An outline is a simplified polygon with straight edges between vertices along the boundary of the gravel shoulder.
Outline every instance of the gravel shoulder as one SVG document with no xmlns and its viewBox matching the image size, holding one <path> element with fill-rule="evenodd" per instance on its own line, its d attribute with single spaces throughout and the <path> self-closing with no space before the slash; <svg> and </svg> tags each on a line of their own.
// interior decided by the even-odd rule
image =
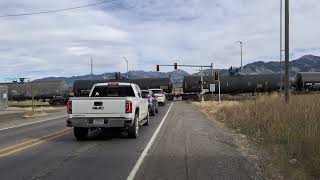
<svg viewBox="0 0 320 180">
<path fill-rule="evenodd" d="M 183 102 L 176 102 L 165 123 L 165 125 L 151 149 L 137 174 L 136 179 L 242 179 L 246 180 L 251 179 L 263 179 L 257 172 L 256 166 L 241 153 L 230 132 L 223 128 L 217 123 L 210 120 L 194 106 L 192 104 Z"/>
</svg>

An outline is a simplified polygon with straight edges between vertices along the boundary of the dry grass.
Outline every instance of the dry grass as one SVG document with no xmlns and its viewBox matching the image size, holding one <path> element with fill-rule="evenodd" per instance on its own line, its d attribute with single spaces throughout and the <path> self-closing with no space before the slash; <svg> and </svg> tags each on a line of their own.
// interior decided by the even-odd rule
<svg viewBox="0 0 320 180">
<path fill-rule="evenodd" d="M 215 106 L 215 110 L 205 107 L 209 113 L 213 114 L 227 126 L 238 130 L 249 137 L 261 147 L 267 150 L 270 156 L 265 167 L 268 174 L 268 166 L 277 167 L 286 179 L 320 179 L 320 95 L 305 95 L 291 96 L 290 102 L 287 104 L 282 101 L 278 95 L 271 95 L 269 96 L 262 96 L 253 101 L 247 101 L 235 103 L 233 102 L 226 105 Z M 205 103 L 201 106 L 206 106 Z"/>
</svg>

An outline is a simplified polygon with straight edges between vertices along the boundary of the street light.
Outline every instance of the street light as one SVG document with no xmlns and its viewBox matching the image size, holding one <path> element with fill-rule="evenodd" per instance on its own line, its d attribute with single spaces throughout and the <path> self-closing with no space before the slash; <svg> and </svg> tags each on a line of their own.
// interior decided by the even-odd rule
<svg viewBox="0 0 320 180">
<path fill-rule="evenodd" d="M 129 80 L 129 74 L 128 63 L 129 63 L 127 58 L 125 57 L 122 58 L 126 61 L 127 65 L 127 77 Z"/>
<path fill-rule="evenodd" d="M 243 54 L 243 42 L 242 41 L 238 41 L 234 43 L 240 43 L 241 53 L 241 71 L 243 66 L 243 64 L 242 66 Z"/>
</svg>

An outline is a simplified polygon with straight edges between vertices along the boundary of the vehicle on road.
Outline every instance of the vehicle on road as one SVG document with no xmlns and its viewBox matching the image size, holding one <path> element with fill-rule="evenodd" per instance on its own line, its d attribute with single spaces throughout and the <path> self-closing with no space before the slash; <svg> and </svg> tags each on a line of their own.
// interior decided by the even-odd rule
<svg viewBox="0 0 320 180">
<path fill-rule="evenodd" d="M 148 89 L 152 91 L 156 98 L 159 104 L 160 105 L 164 106 L 166 103 L 166 95 L 162 89 Z"/>
<path fill-rule="evenodd" d="M 88 135 L 89 130 L 100 129 L 106 130 L 109 128 L 118 128 L 127 130 L 129 138 L 137 138 L 139 133 L 139 125 L 149 125 L 148 99 L 142 98 L 142 93 L 138 85 L 130 83 L 112 82 L 109 83 L 103 83 L 95 84 L 92 88 L 89 97 L 82 97 L 70 98 L 67 104 L 67 109 L 69 116 L 67 120 L 67 126 L 74 127 L 74 134 L 78 141 L 85 139 Z"/>
<path fill-rule="evenodd" d="M 148 99 L 149 107 L 149 112 L 151 116 L 154 116 L 157 112 L 158 114 L 158 102 L 155 96 L 151 90 L 142 90 L 142 97 Z"/>
</svg>

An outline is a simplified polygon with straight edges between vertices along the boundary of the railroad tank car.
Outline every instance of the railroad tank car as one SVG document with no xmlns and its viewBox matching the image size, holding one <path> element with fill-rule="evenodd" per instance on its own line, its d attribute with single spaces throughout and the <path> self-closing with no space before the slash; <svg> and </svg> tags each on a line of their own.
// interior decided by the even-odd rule
<svg viewBox="0 0 320 180">
<path fill-rule="evenodd" d="M 276 74 L 261 74 L 257 75 L 248 75 L 226 76 L 220 76 L 221 90 L 221 94 L 233 94 L 248 93 L 263 92 L 267 92 L 278 91 L 280 88 L 280 75 Z M 198 83 L 202 77 L 198 76 L 186 76 L 183 81 L 183 89 L 184 93 L 197 93 L 201 92 L 201 85 Z M 214 81 L 212 76 L 204 76 L 203 79 L 208 83 L 204 85 L 204 89 L 209 89 L 209 84 L 216 84 L 216 89 L 215 93 L 218 93 L 218 84 Z"/>
<path fill-rule="evenodd" d="M 320 89 L 320 72 L 300 72 L 298 73 L 297 73 L 294 79 L 292 84 L 295 90 L 298 91 L 319 91 Z"/>
<path fill-rule="evenodd" d="M 164 90 L 167 93 L 171 93 L 173 88 L 173 84 L 171 78 L 144 78 L 140 79 L 127 79 L 113 80 L 115 79 L 109 80 L 78 80 L 74 82 L 73 90 L 76 97 L 79 97 L 88 96 L 93 85 L 97 83 L 117 82 L 125 82 L 137 84 L 141 89 L 160 88 Z"/>
<path fill-rule="evenodd" d="M 8 87 L 8 97 L 10 101 L 19 101 L 28 100 L 32 99 L 32 95 L 33 95 L 35 99 L 51 99 L 56 96 L 61 96 L 68 92 L 68 88 L 65 82 L 65 81 L 60 80 L 50 81 L 39 80 L 35 81 L 29 82 L 20 83 L 22 82 L 14 83 L 1 83 L 0 86 L 4 86 Z"/>
</svg>

